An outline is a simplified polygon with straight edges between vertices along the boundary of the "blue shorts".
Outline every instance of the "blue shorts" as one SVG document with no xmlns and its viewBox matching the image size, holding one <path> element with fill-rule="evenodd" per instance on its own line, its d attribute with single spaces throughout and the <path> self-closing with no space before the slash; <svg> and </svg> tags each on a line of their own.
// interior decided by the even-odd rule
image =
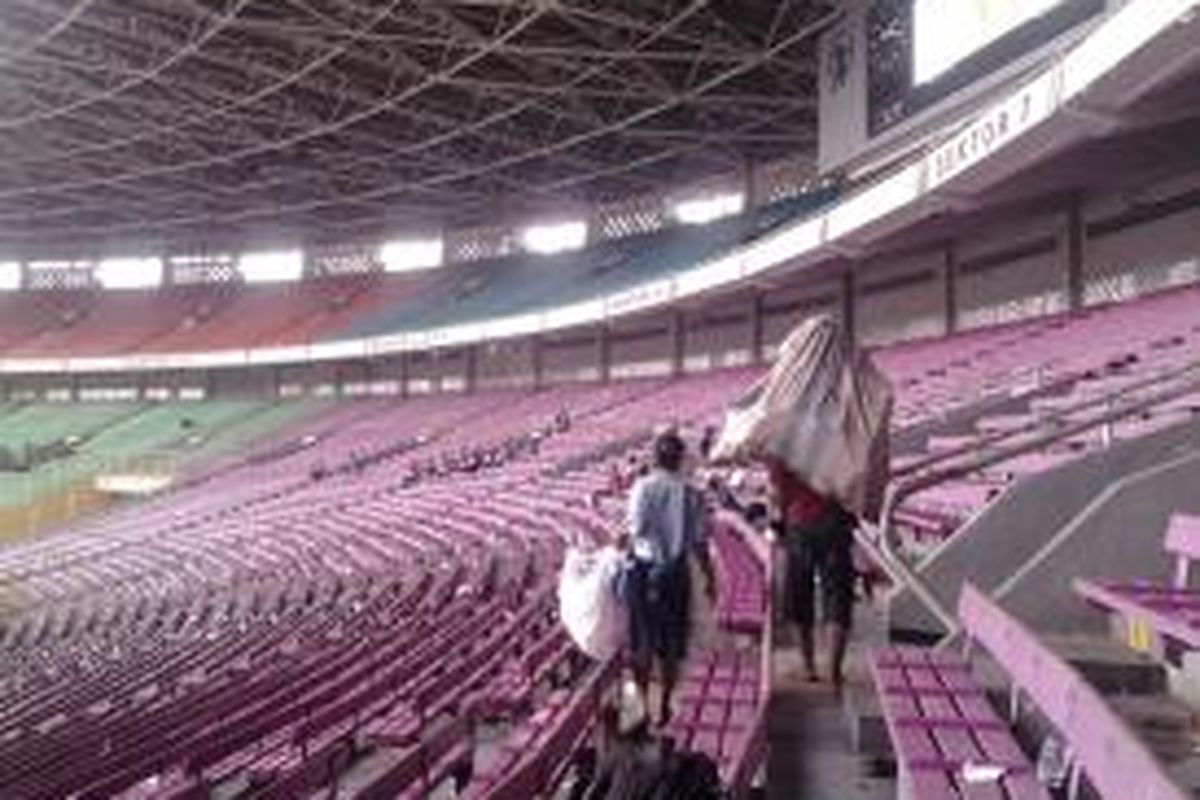
<svg viewBox="0 0 1200 800">
<path fill-rule="evenodd" d="M 686 558 L 664 566 L 637 561 L 630 567 L 626 580 L 631 655 L 636 662 L 656 657 L 668 662 L 680 662 L 686 657 L 690 625 L 690 575 Z"/>
</svg>

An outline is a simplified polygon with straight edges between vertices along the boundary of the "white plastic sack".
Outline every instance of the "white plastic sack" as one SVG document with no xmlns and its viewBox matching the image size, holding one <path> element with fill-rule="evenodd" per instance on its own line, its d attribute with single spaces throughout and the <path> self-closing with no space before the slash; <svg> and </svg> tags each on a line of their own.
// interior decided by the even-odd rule
<svg viewBox="0 0 1200 800">
<path fill-rule="evenodd" d="M 623 555 L 614 548 L 609 547 L 588 551 L 572 547 L 567 549 L 559 581 L 559 599 L 560 617 L 570 637 L 583 652 L 598 660 L 605 660 L 618 652 L 625 644 L 627 635 L 627 610 L 616 594 L 616 578 L 620 571 Z"/>
<path fill-rule="evenodd" d="M 716 603 L 710 600 L 706 592 L 703 573 L 696 559 L 689 557 L 690 583 L 689 632 L 689 647 L 701 650 L 712 650 L 719 646 L 722 638 L 717 618 Z"/>
<path fill-rule="evenodd" d="M 887 476 L 888 441 L 892 394 L 890 385 L 863 351 L 852 352 L 834 321 L 827 317 L 816 317 L 803 322 L 785 340 L 773 369 L 727 410 L 724 428 L 712 454 L 715 460 L 778 459 L 817 493 L 836 499 L 843 507 L 861 517 L 876 518 Z"/>
</svg>

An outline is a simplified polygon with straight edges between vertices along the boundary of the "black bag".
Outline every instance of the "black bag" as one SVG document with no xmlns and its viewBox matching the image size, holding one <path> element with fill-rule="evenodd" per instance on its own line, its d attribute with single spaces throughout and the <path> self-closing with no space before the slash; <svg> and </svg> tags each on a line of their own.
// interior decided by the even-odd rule
<svg viewBox="0 0 1200 800">
<path fill-rule="evenodd" d="M 586 800 L 721 800 L 723 795 L 717 768 L 710 758 L 699 752 L 675 752 L 670 741 L 656 742 L 659 753 L 652 755 L 635 747 L 626 750 L 618 757 L 600 768 L 598 775 L 575 795 Z"/>
<path fill-rule="evenodd" d="M 649 794 L 643 796 L 640 800 L 720 800 L 722 795 L 720 780 L 716 766 L 710 758 L 699 752 L 672 753 L 661 766 L 659 781 Z"/>
</svg>

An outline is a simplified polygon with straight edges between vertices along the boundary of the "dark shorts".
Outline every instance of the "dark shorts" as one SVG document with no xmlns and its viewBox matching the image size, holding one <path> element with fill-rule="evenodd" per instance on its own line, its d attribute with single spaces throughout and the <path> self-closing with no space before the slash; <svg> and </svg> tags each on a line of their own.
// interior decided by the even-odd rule
<svg viewBox="0 0 1200 800">
<path fill-rule="evenodd" d="M 816 620 L 816 595 L 818 579 L 820 584 L 822 612 L 825 621 L 849 628 L 852 619 L 855 573 L 852 554 L 854 517 L 836 506 L 811 523 L 789 529 L 785 537 L 788 557 L 787 584 L 788 610 L 793 620 L 801 625 L 811 626 Z"/>
<path fill-rule="evenodd" d="M 630 567 L 626 580 L 626 588 L 629 611 L 629 631 L 631 655 L 636 660 L 644 661 L 655 656 L 665 661 L 680 662 L 686 656 L 690 622 L 690 578 L 687 561 L 667 567 L 652 566 L 638 561 Z"/>
</svg>

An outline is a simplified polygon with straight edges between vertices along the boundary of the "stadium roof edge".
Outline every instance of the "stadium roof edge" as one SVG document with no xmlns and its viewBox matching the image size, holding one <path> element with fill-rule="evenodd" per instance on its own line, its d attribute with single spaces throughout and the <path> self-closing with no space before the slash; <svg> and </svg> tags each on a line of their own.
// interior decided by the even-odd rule
<svg viewBox="0 0 1200 800">
<path fill-rule="evenodd" d="M 626 290 L 563 307 L 432 329 L 308 345 L 223 351 L 57 359 L 0 359 L 0 374 L 81 373 L 252 366 L 339 360 L 455 347 L 592 325 L 715 292 L 742 287 L 768 274 L 776 276 L 808 267 L 845 252 L 857 252 L 887 234 L 917 222 L 950 202 L 968 202 L 989 186 L 1067 146 L 1095 134 L 1092 117 L 1075 109 L 1106 109 L 1109 117 L 1188 67 L 1198 57 L 1192 44 L 1200 35 L 1200 0 L 1131 0 L 1074 47 L 1010 92 L 958 122 L 952 133 L 917 160 L 823 212 L 801 220 L 675 276 L 650 281 Z"/>
</svg>

